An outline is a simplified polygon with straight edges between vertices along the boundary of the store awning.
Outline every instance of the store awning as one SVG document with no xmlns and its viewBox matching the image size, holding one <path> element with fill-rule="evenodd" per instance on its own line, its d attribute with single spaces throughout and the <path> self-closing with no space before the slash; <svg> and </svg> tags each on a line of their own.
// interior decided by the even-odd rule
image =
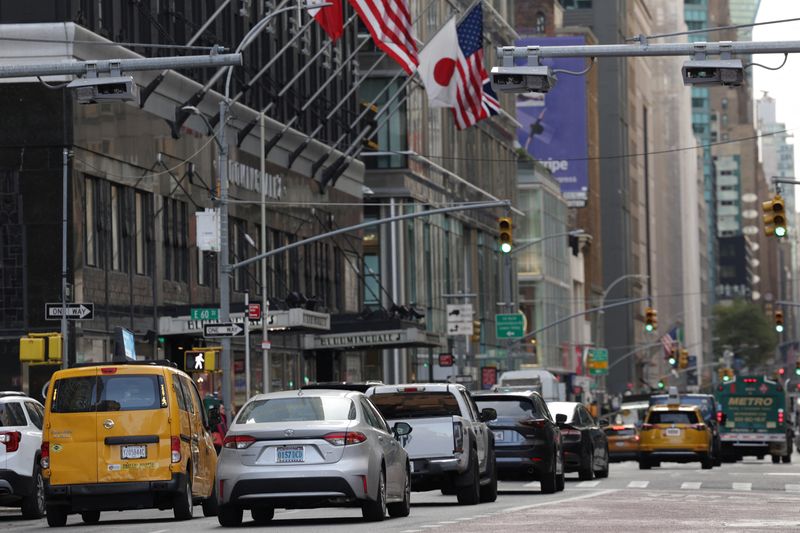
<svg viewBox="0 0 800 533">
<path fill-rule="evenodd" d="M 292 329 L 319 330 L 330 331 L 330 314 L 298 308 L 293 308 L 286 310 L 270 310 L 268 318 L 268 331 L 276 331 Z M 192 320 L 189 315 L 173 317 L 169 316 L 159 318 L 159 335 L 186 335 L 195 334 L 202 335 L 204 324 L 218 323 L 215 321 Z M 244 313 L 231 313 L 229 322 L 241 324 L 244 322 Z M 251 320 L 249 326 L 251 331 L 262 331 L 262 319 L 255 321 Z"/>
<path fill-rule="evenodd" d="M 414 327 L 408 327 L 401 329 L 356 331 L 341 333 L 311 334 L 304 335 L 302 345 L 303 350 L 360 350 L 374 348 L 433 348 L 440 347 L 442 343 L 440 335 Z"/>
</svg>

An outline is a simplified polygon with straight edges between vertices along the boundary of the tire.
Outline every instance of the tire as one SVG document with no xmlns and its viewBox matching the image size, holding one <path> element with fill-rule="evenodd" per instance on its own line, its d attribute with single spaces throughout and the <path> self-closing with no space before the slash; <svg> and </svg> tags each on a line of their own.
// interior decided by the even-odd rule
<svg viewBox="0 0 800 533">
<path fill-rule="evenodd" d="M 544 478 L 540 480 L 541 490 L 543 494 L 552 494 L 558 491 L 558 479 L 556 463 L 554 457 L 552 467 L 552 472 L 548 472 Z"/>
<path fill-rule="evenodd" d="M 557 474 L 556 481 L 556 490 L 559 492 L 564 490 L 565 488 L 565 475 L 562 470 L 562 474 Z"/>
<path fill-rule="evenodd" d="M 642 470 L 647 470 L 651 469 L 651 464 L 649 460 L 647 459 L 640 459 L 639 462 L 639 469 Z"/>
<path fill-rule="evenodd" d="M 781 457 L 783 463 L 791 463 L 791 454 L 787 455 Z"/>
<path fill-rule="evenodd" d="M 173 498 L 173 511 L 175 520 L 182 521 L 191 519 L 193 515 L 193 502 L 191 478 L 191 470 L 187 469 L 185 480 L 184 487 L 175 494 Z"/>
<path fill-rule="evenodd" d="M 714 462 L 713 458 L 707 455 L 701 459 L 701 468 L 704 470 L 709 470 L 713 468 Z"/>
<path fill-rule="evenodd" d="M 66 525 L 69 509 L 64 506 L 46 505 L 46 518 L 49 527 L 62 527 Z"/>
<path fill-rule="evenodd" d="M 100 511 L 87 511 L 81 513 L 82 521 L 86 524 L 93 525 L 99 523 L 100 519 Z"/>
<path fill-rule="evenodd" d="M 362 503 L 362 515 L 365 520 L 373 522 L 383 521 L 385 519 L 387 510 L 386 501 L 386 483 L 384 470 L 381 468 L 377 489 L 376 500 L 368 500 Z"/>
<path fill-rule="evenodd" d="M 470 470 L 472 473 L 472 481 L 470 485 L 458 488 L 456 495 L 458 503 L 462 505 L 477 505 L 480 501 L 480 478 L 477 457 L 477 453 L 475 449 L 471 449 L 470 460 Z"/>
<path fill-rule="evenodd" d="M 594 450 L 590 449 L 587 463 L 589 464 L 586 467 L 579 470 L 579 480 L 584 481 L 592 480 L 594 476 L 593 464 L 594 454 Z"/>
<path fill-rule="evenodd" d="M 251 515 L 253 520 L 258 524 L 264 524 L 270 522 L 274 517 L 274 508 L 270 507 L 260 507 L 251 509 Z"/>
<path fill-rule="evenodd" d="M 389 516 L 397 518 L 398 517 L 407 517 L 410 513 L 410 499 L 411 495 L 410 482 L 410 473 L 407 468 L 405 474 L 404 493 L 403 500 L 400 502 L 388 504 L 387 508 Z"/>
<path fill-rule="evenodd" d="M 771 457 L 772 461 L 773 464 L 777 464 L 780 463 L 780 456 L 776 455 L 772 455 Z"/>
<path fill-rule="evenodd" d="M 37 465 L 34 465 L 33 474 L 33 488 L 31 494 L 23 498 L 21 508 L 23 519 L 41 519 L 45 514 L 46 509 L 45 505 L 44 484 L 40 469 Z"/>
<path fill-rule="evenodd" d="M 243 509 L 240 507 L 228 504 L 229 505 L 219 505 L 217 518 L 219 523 L 222 527 L 238 527 L 242 525 Z"/>
<path fill-rule="evenodd" d="M 482 485 L 480 487 L 480 503 L 490 503 L 497 500 L 498 478 L 496 463 L 496 456 L 494 448 L 492 446 L 487 461 L 488 461 L 487 468 L 490 474 L 490 480 L 488 484 Z"/>
<path fill-rule="evenodd" d="M 210 517 L 217 516 L 218 511 L 217 485 L 216 480 L 213 484 L 211 495 L 207 498 L 203 499 L 202 504 L 202 511 L 204 517 Z"/>
</svg>

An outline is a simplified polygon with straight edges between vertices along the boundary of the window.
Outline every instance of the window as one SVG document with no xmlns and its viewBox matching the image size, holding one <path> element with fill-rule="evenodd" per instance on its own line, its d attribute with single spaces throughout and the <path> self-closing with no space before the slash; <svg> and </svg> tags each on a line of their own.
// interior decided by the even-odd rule
<svg viewBox="0 0 800 533">
<path fill-rule="evenodd" d="M 162 221 L 164 240 L 164 273 L 165 279 L 181 282 L 188 282 L 188 238 L 187 207 L 186 203 L 172 198 L 164 197 L 162 211 Z"/>
<path fill-rule="evenodd" d="M 365 305 L 380 305 L 380 273 L 379 256 L 376 254 L 364 254 L 364 274 L 365 286 L 364 301 Z"/>
<path fill-rule="evenodd" d="M 179 376 L 175 375 L 173 378 L 173 390 L 175 394 L 177 400 L 177 404 L 179 409 L 187 412 L 189 411 L 188 405 L 186 399 L 184 395 L 184 391 L 181 385 Z"/>
<path fill-rule="evenodd" d="M 376 138 L 381 151 L 400 151 L 407 150 L 407 107 L 405 103 L 398 106 L 392 105 L 393 112 L 388 120 L 379 129 Z M 391 81 L 385 78 L 366 78 L 361 85 L 358 96 L 360 101 L 370 102 L 380 93 L 376 105 L 380 108 L 386 104 L 390 99 L 394 102 L 405 101 L 402 97 L 395 98 L 396 94 L 402 90 L 403 80 Z M 385 168 L 402 168 L 407 166 L 407 157 L 403 155 L 394 155 L 390 156 L 372 157 L 366 159 L 366 165 L 368 169 Z M 388 90 L 383 90 L 387 85 L 391 85 Z"/>
<path fill-rule="evenodd" d="M 153 233 L 153 218 L 152 195 L 142 191 L 135 191 L 134 202 L 134 235 L 135 269 L 136 274 L 144 275 L 148 275 L 152 274 L 151 260 Z"/>
<path fill-rule="evenodd" d="M 541 34 L 545 33 L 546 25 L 546 18 L 543 12 L 540 11 L 536 14 L 535 21 L 534 33 Z"/>
<path fill-rule="evenodd" d="M 96 376 L 67 378 L 56 381 L 53 396 L 52 412 L 60 413 L 103 412 L 158 409 L 168 407 L 163 385 L 163 377 L 154 375 L 114 375 L 112 376 Z"/>
<path fill-rule="evenodd" d="M 698 423 L 696 413 L 691 411 L 655 411 L 650 413 L 647 423 L 652 424 L 693 424 Z"/>
<path fill-rule="evenodd" d="M 488 408 L 495 409 L 498 417 L 527 418 L 539 419 L 544 417 L 543 413 L 538 412 L 533 402 L 529 398 L 513 397 L 494 397 L 490 399 L 483 399 L 477 395 L 476 402 L 481 410 Z"/>
<path fill-rule="evenodd" d="M 111 265 L 112 269 L 117 271 L 122 270 L 121 263 L 121 245 L 120 214 L 120 206 L 122 193 L 119 186 L 111 186 Z"/>
<path fill-rule="evenodd" d="M 33 425 L 39 429 L 43 429 L 43 419 L 44 415 L 42 407 L 34 402 L 26 401 L 24 404 L 27 411 L 30 419 Z"/>
<path fill-rule="evenodd" d="M 8 402 L 6 403 L 0 404 L 0 427 L 26 426 L 27 422 L 21 406 L 18 402 Z"/>
<path fill-rule="evenodd" d="M 243 424 L 298 421 L 341 421 L 352 420 L 356 418 L 355 406 L 350 399 L 338 397 L 298 397 L 294 398 L 280 398 L 264 400 L 256 400 L 249 403 L 243 408 L 236 420 L 236 424 Z"/>
<path fill-rule="evenodd" d="M 97 266 L 97 237 L 96 224 L 95 201 L 95 186 L 96 180 L 86 177 L 85 182 L 84 209 L 85 243 L 85 261 L 88 266 Z"/>
<path fill-rule="evenodd" d="M 405 393 L 399 392 L 397 393 L 384 393 L 372 395 L 370 399 L 385 419 L 420 418 L 443 416 L 462 416 L 456 397 L 448 392 L 415 392 Z"/>
</svg>

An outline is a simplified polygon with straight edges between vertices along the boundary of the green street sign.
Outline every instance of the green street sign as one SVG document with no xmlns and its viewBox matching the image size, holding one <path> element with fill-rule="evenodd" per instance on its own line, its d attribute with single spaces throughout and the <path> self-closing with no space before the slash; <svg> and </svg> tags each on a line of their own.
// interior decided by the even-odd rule
<svg viewBox="0 0 800 533">
<path fill-rule="evenodd" d="M 191 308 L 190 312 L 190 316 L 191 320 L 215 321 L 219 321 L 219 309 L 215 308 Z"/>
<path fill-rule="evenodd" d="M 593 348 L 588 350 L 587 357 L 587 365 L 590 375 L 608 375 L 608 350 L 604 348 Z"/>
<path fill-rule="evenodd" d="M 497 314 L 495 319 L 496 335 L 497 339 L 516 339 L 524 337 L 524 316 L 520 313 L 511 313 L 509 314 Z"/>
</svg>

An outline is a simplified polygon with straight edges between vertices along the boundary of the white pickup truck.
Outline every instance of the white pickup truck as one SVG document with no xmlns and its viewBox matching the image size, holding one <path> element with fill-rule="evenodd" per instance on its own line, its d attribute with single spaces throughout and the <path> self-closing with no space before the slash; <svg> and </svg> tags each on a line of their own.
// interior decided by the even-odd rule
<svg viewBox="0 0 800 533">
<path fill-rule="evenodd" d="M 423 384 L 380 385 L 371 388 L 365 393 L 391 426 L 400 421 L 408 423 L 414 429 L 400 440 L 411 461 L 411 489 L 417 491 L 441 489 L 444 494 L 456 494 L 459 503 L 468 505 L 495 501 L 497 496 L 497 473 L 495 461 L 494 436 L 484 422 L 497 417 L 493 409 L 485 409 L 480 412 L 466 389 L 460 384 Z"/>
</svg>

